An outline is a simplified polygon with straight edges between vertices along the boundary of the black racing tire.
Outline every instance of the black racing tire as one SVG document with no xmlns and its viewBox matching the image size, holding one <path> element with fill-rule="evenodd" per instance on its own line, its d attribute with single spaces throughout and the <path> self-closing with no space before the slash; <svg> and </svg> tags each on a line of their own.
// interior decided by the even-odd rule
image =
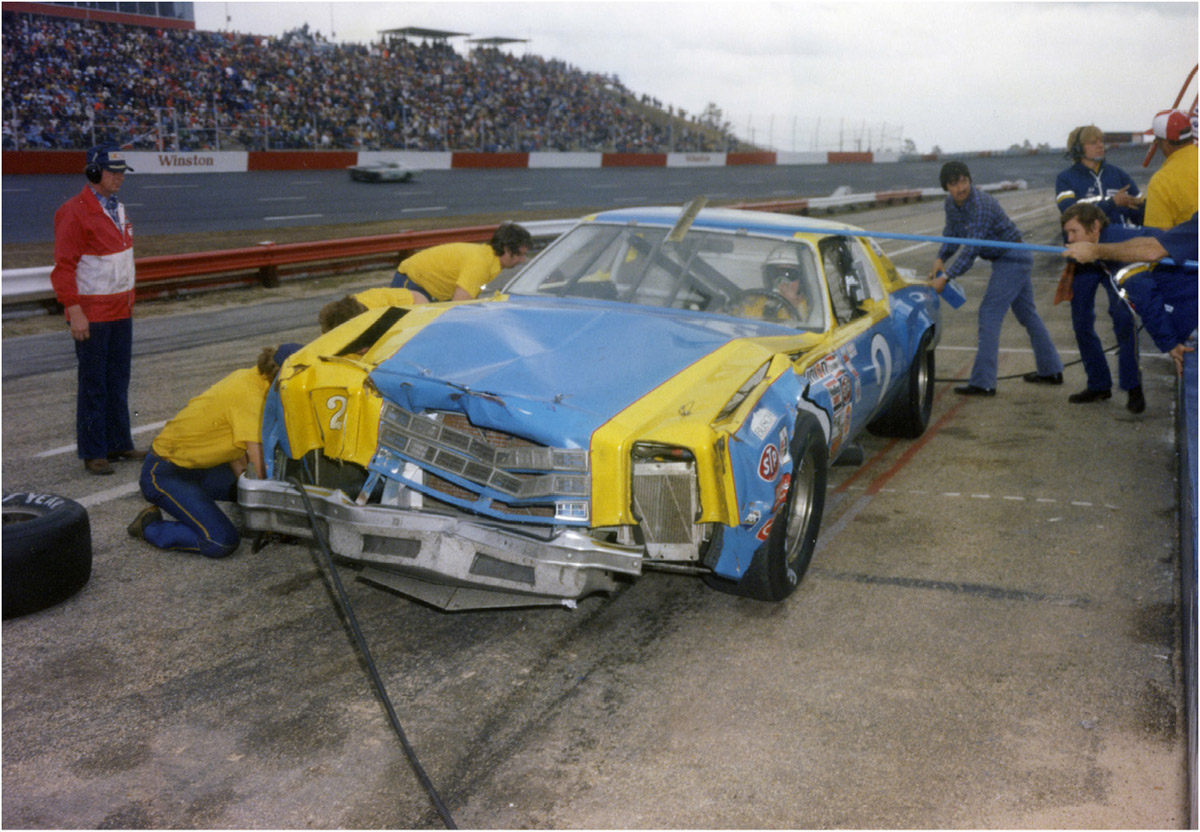
<svg viewBox="0 0 1200 832">
<path fill-rule="evenodd" d="M 90 578 L 92 566 L 92 545 L 89 520 L 86 510 L 79 503 L 57 495 L 19 492 L 3 495 L 2 506 L 2 618 L 9 619 L 39 611 L 64 601 L 84 587 Z"/>
<path fill-rule="evenodd" d="M 897 394 L 886 410 L 867 426 L 871 433 L 881 436 L 913 439 L 921 436 L 928 426 L 932 411 L 935 371 L 935 351 L 932 347 L 932 330 L 925 332 L 920 341 L 906 380 L 905 389 Z"/>
<path fill-rule="evenodd" d="M 826 492 L 829 458 L 825 435 L 817 419 L 811 414 L 803 412 L 798 417 L 790 448 L 793 463 L 788 491 L 784 504 L 776 516 L 767 540 L 755 553 L 749 568 L 740 580 L 735 582 L 710 574 L 705 576 L 705 581 L 710 587 L 728 593 L 770 602 L 779 602 L 789 597 L 799 585 L 811 562 L 821 522 Z"/>
</svg>

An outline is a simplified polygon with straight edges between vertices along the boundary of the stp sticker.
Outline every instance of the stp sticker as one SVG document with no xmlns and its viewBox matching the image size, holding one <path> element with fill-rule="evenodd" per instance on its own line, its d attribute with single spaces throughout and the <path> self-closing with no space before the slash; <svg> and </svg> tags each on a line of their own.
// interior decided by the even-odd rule
<svg viewBox="0 0 1200 832">
<path fill-rule="evenodd" d="M 768 482 L 773 481 L 778 473 L 779 469 L 779 453 L 777 447 L 773 444 L 769 444 L 763 449 L 758 468 L 758 473 L 761 479 Z"/>
</svg>

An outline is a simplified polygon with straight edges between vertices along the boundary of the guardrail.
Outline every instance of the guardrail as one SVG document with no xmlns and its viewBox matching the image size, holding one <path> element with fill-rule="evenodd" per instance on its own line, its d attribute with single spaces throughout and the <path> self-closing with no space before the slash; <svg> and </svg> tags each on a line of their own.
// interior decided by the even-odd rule
<svg viewBox="0 0 1200 832">
<path fill-rule="evenodd" d="M 139 300 L 242 285 L 277 286 L 281 280 L 345 273 L 394 265 L 411 252 L 449 242 L 481 242 L 489 240 L 497 225 L 488 225 L 286 244 L 265 243 L 255 247 L 136 258 L 136 293 Z M 937 188 L 854 193 L 844 186 L 828 197 L 737 203 L 728 207 L 772 212 L 807 214 L 819 211 L 828 213 L 871 205 L 888 205 L 945 195 Z M 30 268 L 5 270 L 0 275 L 0 300 L 5 306 L 56 305 L 50 281 L 51 266 Z M 577 220 L 571 219 L 522 223 L 542 245 L 567 231 Z M 977 186 L 986 191 L 1024 189 L 1025 181 L 1003 182 Z"/>
<path fill-rule="evenodd" d="M 410 252 L 449 242 L 487 242 L 498 226 L 486 225 L 286 244 L 265 243 L 255 247 L 136 258 L 136 296 L 140 300 L 197 290 L 256 284 L 271 287 L 277 286 L 284 277 L 294 278 L 364 270 L 368 268 L 394 266 Z M 55 304 L 55 297 L 50 281 L 51 266 L 4 270 L 0 279 L 0 292 L 4 304 Z M 577 221 L 572 219 L 522 223 L 539 243 L 557 238 Z M 308 267 L 298 270 L 289 268 L 295 266 Z"/>
</svg>

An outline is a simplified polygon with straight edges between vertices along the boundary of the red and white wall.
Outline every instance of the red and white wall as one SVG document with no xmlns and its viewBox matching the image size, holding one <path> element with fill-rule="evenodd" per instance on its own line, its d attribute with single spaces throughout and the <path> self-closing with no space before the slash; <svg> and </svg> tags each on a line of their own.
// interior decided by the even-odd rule
<svg viewBox="0 0 1200 832">
<path fill-rule="evenodd" d="M 394 151 L 217 151 L 172 152 L 128 151 L 125 158 L 138 174 L 234 173 L 251 171 L 341 169 L 357 164 L 379 161 L 396 161 L 420 170 L 511 168 L 716 167 L 739 165 L 795 165 L 898 162 L 899 154 L 824 152 L 800 153 L 778 152 L 705 153 L 701 152 L 658 153 L 508 152 L 495 153 Z M 79 173 L 85 165 L 85 151 L 4 151 L 2 164 L 4 174 L 44 174 Z"/>
</svg>

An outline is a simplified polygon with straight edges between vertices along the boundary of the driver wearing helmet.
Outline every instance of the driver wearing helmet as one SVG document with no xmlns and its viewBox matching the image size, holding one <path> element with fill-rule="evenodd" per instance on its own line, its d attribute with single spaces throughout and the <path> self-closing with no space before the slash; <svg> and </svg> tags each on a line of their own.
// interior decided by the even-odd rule
<svg viewBox="0 0 1200 832">
<path fill-rule="evenodd" d="M 805 274 L 795 250 L 790 245 L 774 249 L 762 267 L 764 283 L 766 290 L 785 299 L 797 312 L 801 321 L 808 320 L 814 305 L 809 296 L 810 288 L 805 280 Z"/>
</svg>

